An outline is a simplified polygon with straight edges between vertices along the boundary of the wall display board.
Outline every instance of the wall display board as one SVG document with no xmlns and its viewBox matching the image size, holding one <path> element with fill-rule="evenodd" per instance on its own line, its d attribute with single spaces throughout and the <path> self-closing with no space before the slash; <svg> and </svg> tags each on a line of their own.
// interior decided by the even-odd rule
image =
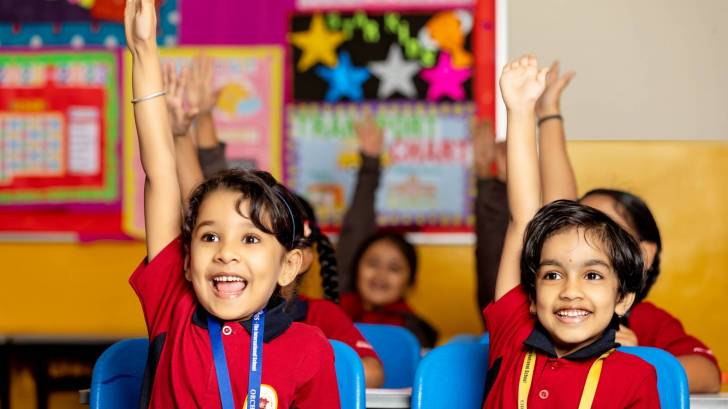
<svg viewBox="0 0 728 409">
<path fill-rule="evenodd" d="M 314 204 L 320 223 L 328 229 L 334 229 L 340 224 L 346 205 L 350 202 L 359 162 L 358 145 L 352 123 L 368 111 L 384 130 L 386 151 L 383 157 L 384 166 L 376 203 L 381 225 L 404 226 L 414 230 L 430 232 L 460 232 L 470 230 L 473 196 L 469 162 L 471 162 L 470 127 L 474 109 L 472 103 L 430 105 L 422 103 L 382 103 L 361 105 L 348 104 L 344 105 L 304 104 L 289 106 L 287 116 L 287 138 L 285 160 L 286 184 L 307 198 Z"/>
<path fill-rule="evenodd" d="M 282 98 L 282 49 L 272 47 L 215 47 L 169 48 L 160 50 L 163 63 L 172 62 L 179 70 L 201 51 L 214 60 L 214 87 L 221 89 L 220 98 L 213 114 L 218 138 L 227 144 L 226 154 L 230 166 L 256 167 L 270 171 L 275 177 L 280 175 L 280 154 Z M 144 233 L 143 208 L 143 197 L 144 175 L 140 162 L 131 104 L 127 104 L 125 109 L 126 125 L 124 149 L 125 163 L 124 210 L 124 230 L 134 237 L 142 237 Z M 131 77 L 128 71 L 125 80 L 127 95 L 131 95 Z M 130 68 L 131 57 L 126 55 L 126 63 Z"/>
<path fill-rule="evenodd" d="M 399 10 L 425 9 L 429 10 L 441 8 L 448 8 L 461 7 L 466 8 L 471 7 L 475 4 L 476 0 L 296 0 L 296 7 L 300 10 L 318 10 L 325 9 L 348 10 L 354 9 Z"/>
<path fill-rule="evenodd" d="M 123 24 L 124 0 L 3 0 L 0 4 L 0 45 L 5 46 L 18 46 L 36 48 L 47 46 L 70 46 L 74 48 L 82 48 L 86 46 L 104 46 L 108 48 L 114 48 L 125 45 L 125 40 Z M 177 28 L 179 21 L 178 0 L 156 0 L 159 11 L 158 43 L 168 45 L 177 44 Z"/>
<path fill-rule="evenodd" d="M 106 211 L 119 200 L 118 151 L 118 57 L 115 52 L 28 52 L 0 53 L 0 206 L 3 210 L 2 230 L 23 232 L 84 231 L 86 223 L 77 223 L 83 211 Z"/>
</svg>

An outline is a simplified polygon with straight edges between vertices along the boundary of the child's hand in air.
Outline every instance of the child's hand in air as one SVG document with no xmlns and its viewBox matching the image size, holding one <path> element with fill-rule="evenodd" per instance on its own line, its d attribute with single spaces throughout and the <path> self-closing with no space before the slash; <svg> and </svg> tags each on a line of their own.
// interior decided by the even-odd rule
<svg viewBox="0 0 728 409">
<path fill-rule="evenodd" d="M 554 61 L 551 66 L 545 80 L 545 88 L 536 104 L 536 115 L 540 118 L 550 115 L 556 115 L 560 114 L 560 97 L 563 91 L 568 85 L 571 80 L 575 75 L 575 71 L 569 71 L 560 76 L 560 66 L 558 61 Z"/>
<path fill-rule="evenodd" d="M 619 343 L 623 346 L 638 346 L 639 344 L 638 339 L 635 333 L 629 328 L 625 326 L 620 324 L 620 327 L 616 334 L 615 341 Z"/>
<path fill-rule="evenodd" d="M 171 63 L 164 64 L 163 73 L 164 87 L 167 91 L 165 97 L 169 114 L 173 136 L 186 136 L 193 121 L 198 112 L 197 106 L 191 103 L 185 104 L 185 91 L 187 87 L 189 72 L 188 68 L 184 67 L 178 75 L 174 67 Z"/>
<path fill-rule="evenodd" d="M 531 55 L 525 55 L 504 66 L 499 83 L 503 99 L 508 110 L 511 111 L 517 111 L 532 112 L 535 106 L 537 100 L 544 90 L 545 84 L 545 80 L 548 69 L 544 68 L 539 69 L 536 57 Z"/>
<path fill-rule="evenodd" d="M 366 114 L 362 120 L 354 124 L 354 128 L 357 135 L 362 153 L 371 157 L 379 157 L 382 153 L 384 142 L 384 134 L 382 130 L 371 115 Z"/>
<path fill-rule="evenodd" d="M 490 168 L 492 163 L 496 156 L 495 139 L 490 121 L 480 119 L 475 122 L 471 131 L 473 147 L 474 165 L 476 176 L 480 179 L 487 178 L 490 174 Z"/>
<path fill-rule="evenodd" d="M 127 46 L 133 55 L 137 55 L 141 52 L 149 50 L 156 50 L 156 26 L 157 22 L 155 4 L 154 0 L 127 0 L 124 13 L 124 23 Z"/>
<path fill-rule="evenodd" d="M 191 64 L 187 87 L 187 95 L 190 105 L 198 107 L 200 114 L 210 114 L 216 105 L 222 89 L 213 89 L 213 61 L 210 57 L 200 54 L 193 59 Z"/>
</svg>

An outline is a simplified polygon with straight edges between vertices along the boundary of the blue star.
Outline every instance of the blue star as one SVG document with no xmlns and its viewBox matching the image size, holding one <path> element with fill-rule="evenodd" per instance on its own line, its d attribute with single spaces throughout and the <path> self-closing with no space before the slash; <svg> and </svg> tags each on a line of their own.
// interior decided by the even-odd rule
<svg viewBox="0 0 728 409">
<path fill-rule="evenodd" d="M 362 85 L 371 77 L 368 69 L 360 67 L 356 67 L 352 65 L 350 57 L 347 52 L 341 52 L 338 59 L 338 63 L 335 67 L 331 68 L 324 66 L 320 66 L 315 69 L 315 73 L 321 77 L 329 83 L 329 88 L 325 96 L 326 102 L 334 102 L 338 101 L 343 97 L 347 97 L 352 101 L 361 101 L 363 97 Z"/>
</svg>

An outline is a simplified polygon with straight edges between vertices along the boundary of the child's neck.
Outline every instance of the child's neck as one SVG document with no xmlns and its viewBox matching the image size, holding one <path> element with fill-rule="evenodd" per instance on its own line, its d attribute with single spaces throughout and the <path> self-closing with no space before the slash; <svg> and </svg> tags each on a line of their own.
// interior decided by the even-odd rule
<svg viewBox="0 0 728 409">
<path fill-rule="evenodd" d="M 580 343 L 576 344 L 559 344 L 556 342 L 554 342 L 554 351 L 559 359 L 569 355 L 591 344 L 599 339 L 603 334 L 599 334 Z"/>
</svg>

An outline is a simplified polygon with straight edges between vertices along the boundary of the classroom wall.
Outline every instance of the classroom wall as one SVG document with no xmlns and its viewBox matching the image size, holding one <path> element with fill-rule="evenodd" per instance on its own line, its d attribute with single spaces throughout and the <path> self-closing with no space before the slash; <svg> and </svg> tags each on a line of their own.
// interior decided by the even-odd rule
<svg viewBox="0 0 728 409">
<path fill-rule="evenodd" d="M 681 319 L 688 330 L 713 348 L 723 368 L 728 368 L 728 344 L 725 339 L 728 317 L 725 313 L 724 294 L 728 284 L 728 185 L 725 181 L 728 170 L 728 142 L 635 142 L 581 141 L 568 144 L 581 192 L 599 186 L 623 188 L 642 196 L 650 205 L 657 218 L 664 242 L 662 273 L 649 298 Z M 136 242 L 102 242 L 89 244 L 0 243 L 0 257 L 3 261 L 3 284 L 0 288 L 0 333 L 79 334 L 128 337 L 144 335 L 145 328 L 140 306 L 126 280 L 144 255 L 144 244 Z M 482 330 L 475 299 L 474 259 L 472 246 L 420 246 L 421 269 L 418 286 L 409 297 L 414 307 L 435 325 L 445 339 L 462 332 L 478 333 Z M 316 275 L 312 274 L 304 288 L 315 288 Z"/>
</svg>

